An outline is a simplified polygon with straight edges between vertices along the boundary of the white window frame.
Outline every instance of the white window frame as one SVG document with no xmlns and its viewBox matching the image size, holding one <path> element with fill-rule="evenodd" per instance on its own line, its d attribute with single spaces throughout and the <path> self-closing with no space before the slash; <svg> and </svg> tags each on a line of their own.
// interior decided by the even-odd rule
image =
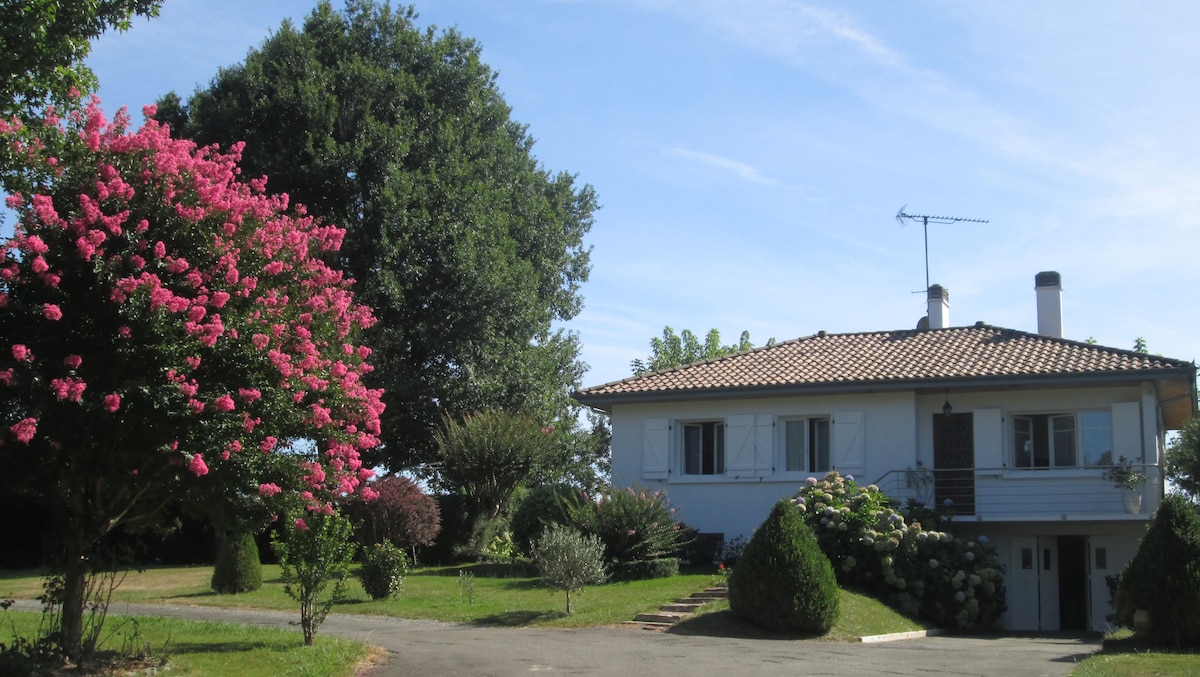
<svg viewBox="0 0 1200 677">
<path fill-rule="evenodd" d="M 1077 469 L 1104 467 L 1111 464 L 1115 433 L 1112 410 L 1107 409 L 1083 409 L 1071 411 L 1039 412 L 1025 412 L 1012 414 L 1008 434 L 1011 445 L 1011 468 L 1019 470 Z M 1102 429 L 1093 424 L 1084 426 L 1085 419 L 1094 416 L 1105 416 L 1108 422 L 1107 439 L 1109 448 L 1107 458 L 1102 454 L 1093 464 L 1085 464 L 1085 438 L 1089 438 Z M 1067 451 L 1056 447 L 1061 438 L 1057 433 L 1071 433 L 1074 439 L 1074 449 Z M 1023 448 L 1027 443 L 1029 447 L 1029 464 L 1023 464 Z M 1046 465 L 1038 465 L 1039 445 L 1046 460 Z M 1041 429 L 1033 423 L 1035 419 L 1045 419 Z M 1018 437 L 1028 434 L 1030 439 L 1022 441 Z M 1065 462 L 1067 453 L 1070 458 L 1070 463 Z M 1028 424 L 1028 431 L 1022 430 Z"/>
<path fill-rule="evenodd" d="M 785 475 L 810 475 L 816 473 L 824 473 L 832 468 L 833 460 L 833 428 L 832 417 L 828 415 L 813 415 L 811 416 L 793 416 L 781 418 L 779 428 L 779 455 L 778 466 Z M 801 430 L 801 457 L 803 468 L 790 468 L 788 464 L 789 458 L 789 431 L 799 423 Z M 813 446 L 814 422 L 824 428 L 824 467 L 815 467 Z"/>
</svg>

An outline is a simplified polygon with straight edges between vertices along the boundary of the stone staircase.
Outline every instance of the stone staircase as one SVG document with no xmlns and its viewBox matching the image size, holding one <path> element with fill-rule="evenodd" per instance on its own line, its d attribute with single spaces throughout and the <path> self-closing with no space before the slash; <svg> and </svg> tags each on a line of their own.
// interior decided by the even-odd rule
<svg viewBox="0 0 1200 677">
<path fill-rule="evenodd" d="M 662 605 L 657 612 L 639 613 L 634 620 L 626 623 L 639 625 L 645 629 L 656 630 L 665 630 L 692 614 L 702 605 L 717 599 L 725 599 L 727 595 L 725 587 L 709 587 L 704 590 L 692 593 L 691 597 L 675 600 L 674 602 Z"/>
</svg>

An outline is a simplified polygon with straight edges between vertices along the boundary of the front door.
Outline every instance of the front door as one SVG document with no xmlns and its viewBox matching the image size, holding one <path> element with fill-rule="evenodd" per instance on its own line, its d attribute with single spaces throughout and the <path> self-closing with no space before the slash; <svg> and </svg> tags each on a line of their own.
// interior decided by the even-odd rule
<svg viewBox="0 0 1200 677">
<path fill-rule="evenodd" d="M 973 413 L 953 413 L 948 415 L 942 414 L 933 414 L 935 489 L 935 500 L 939 506 L 950 500 L 957 515 L 970 515 L 975 513 L 973 423 Z"/>
</svg>

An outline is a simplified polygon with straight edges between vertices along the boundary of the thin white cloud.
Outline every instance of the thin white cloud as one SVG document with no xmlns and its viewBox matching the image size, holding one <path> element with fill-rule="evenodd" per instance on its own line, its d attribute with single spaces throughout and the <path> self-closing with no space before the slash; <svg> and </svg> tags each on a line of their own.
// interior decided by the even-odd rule
<svg viewBox="0 0 1200 677">
<path fill-rule="evenodd" d="M 671 154 L 691 160 L 707 166 L 731 172 L 735 174 L 744 180 L 765 185 L 777 185 L 778 181 L 765 177 L 752 165 L 713 153 L 692 150 L 680 147 L 676 147 L 669 150 Z"/>
</svg>

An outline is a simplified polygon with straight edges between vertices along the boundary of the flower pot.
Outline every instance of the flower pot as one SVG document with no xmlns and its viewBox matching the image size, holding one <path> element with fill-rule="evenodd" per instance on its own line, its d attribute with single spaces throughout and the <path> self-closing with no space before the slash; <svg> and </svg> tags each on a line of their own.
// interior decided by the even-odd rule
<svg viewBox="0 0 1200 677">
<path fill-rule="evenodd" d="M 1142 493 L 1140 489 L 1123 489 L 1123 502 L 1126 512 L 1130 514 L 1136 514 L 1140 512 L 1142 500 Z"/>
</svg>

